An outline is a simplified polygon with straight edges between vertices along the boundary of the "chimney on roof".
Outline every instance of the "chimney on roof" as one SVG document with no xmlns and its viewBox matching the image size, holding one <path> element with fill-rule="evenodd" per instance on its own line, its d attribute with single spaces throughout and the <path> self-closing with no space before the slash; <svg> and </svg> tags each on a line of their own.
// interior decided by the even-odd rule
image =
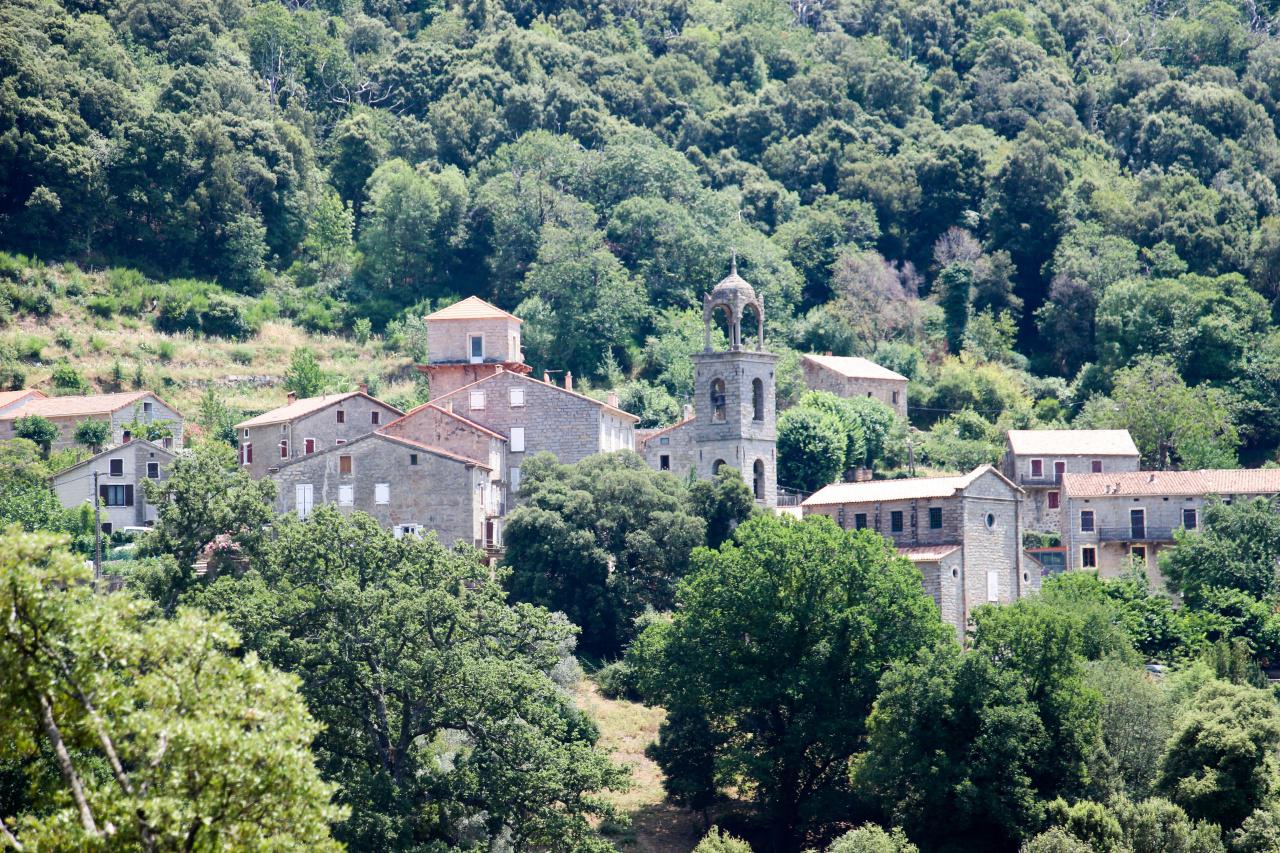
<svg viewBox="0 0 1280 853">
<path fill-rule="evenodd" d="M 684 420 L 688 420 L 694 417 L 694 408 L 692 404 L 687 403 L 683 405 L 682 415 Z"/>
<path fill-rule="evenodd" d="M 619 397 L 617 393 L 613 391 L 610 391 L 607 396 L 607 403 L 610 407 L 619 408 Z"/>
<path fill-rule="evenodd" d="M 543 380 L 545 384 L 552 384 L 552 379 L 550 373 L 544 370 Z"/>
<path fill-rule="evenodd" d="M 829 357 L 833 355 L 833 351 L 829 350 L 824 352 L 824 355 Z"/>
<path fill-rule="evenodd" d="M 287 402 L 290 404 L 294 403 L 297 398 L 296 392 L 291 391 L 287 393 Z"/>
<path fill-rule="evenodd" d="M 358 391 L 362 394 L 368 395 L 368 386 L 367 382 L 360 382 L 358 385 Z"/>
<path fill-rule="evenodd" d="M 1156 476 L 1154 472 L 1152 472 L 1149 476 L 1149 483 L 1154 483 L 1156 478 Z"/>
<path fill-rule="evenodd" d="M 573 391 L 573 376 L 570 371 L 566 371 L 565 374 L 564 388 L 569 391 Z"/>
</svg>

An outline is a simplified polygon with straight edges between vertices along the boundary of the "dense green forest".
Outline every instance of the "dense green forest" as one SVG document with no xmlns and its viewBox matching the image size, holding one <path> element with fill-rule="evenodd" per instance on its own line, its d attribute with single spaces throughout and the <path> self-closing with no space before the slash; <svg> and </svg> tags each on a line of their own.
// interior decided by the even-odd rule
<svg viewBox="0 0 1280 853">
<path fill-rule="evenodd" d="M 265 317 L 285 316 L 316 332 L 399 332 L 429 305 L 476 293 L 524 316 L 529 361 L 626 390 L 626 402 L 653 424 L 670 420 L 691 389 L 670 355 L 697 340 L 696 301 L 725 271 L 730 250 L 766 300 L 772 349 L 868 355 L 911 377 L 914 425 L 932 431 L 922 457 L 943 468 L 989 458 L 1000 427 L 1062 422 L 1129 425 L 1150 462 L 1162 465 L 1261 463 L 1280 446 L 1280 200 L 1279 51 L 1267 2 L 775 0 L 601 2 L 130 0 L 17 0 L 0 11 L 0 248 L 50 261 L 136 269 L 159 283 L 145 306 L 163 331 L 249 336 Z M 82 294 L 100 318 L 128 309 L 143 285 L 119 275 L 107 290 Z M 7 296 L 20 311 L 42 307 L 16 274 Z M 1168 411 L 1181 412 L 1182 428 L 1158 422 Z"/>
</svg>

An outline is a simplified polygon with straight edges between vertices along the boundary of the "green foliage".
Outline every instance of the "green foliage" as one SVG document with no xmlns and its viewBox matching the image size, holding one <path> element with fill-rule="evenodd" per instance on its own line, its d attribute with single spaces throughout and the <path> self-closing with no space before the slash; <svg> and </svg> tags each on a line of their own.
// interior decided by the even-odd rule
<svg viewBox="0 0 1280 853">
<path fill-rule="evenodd" d="M 572 465 L 559 465 L 550 454 L 534 455 L 522 464 L 521 505 L 508 516 L 504 532 L 505 564 L 510 567 L 509 588 L 515 598 L 563 612 L 583 630 L 582 647 L 593 653 L 617 653 L 630 638 L 635 618 L 647 607 L 670 609 L 677 581 L 686 573 L 692 549 L 705 543 L 707 523 L 695 514 L 684 486 L 671 474 L 652 471 L 635 453 L 623 452 L 593 456 Z M 724 513 L 715 499 L 703 506 L 718 513 Z"/>
<path fill-rule="evenodd" d="M 713 827 L 709 833 L 702 839 L 694 849 L 694 853 L 751 853 L 751 847 L 745 842 L 721 830 L 717 827 Z"/>
<path fill-rule="evenodd" d="M 1194 531 L 1180 530 L 1175 533 L 1175 545 L 1161 553 L 1161 570 L 1171 591 L 1182 594 L 1189 605 L 1201 605 L 1208 588 L 1225 588 L 1244 592 L 1255 598 L 1267 598 L 1278 592 L 1277 563 L 1280 559 L 1280 515 L 1273 500 L 1258 498 L 1233 502 L 1211 501 L 1203 508 L 1201 529 Z"/>
<path fill-rule="evenodd" d="M 778 845 L 813 823 L 829 818 L 850 788 L 844 764 L 861 750 L 867 716 L 885 666 L 937 641 L 945 631 L 913 568 L 873 533 L 842 531 L 826 518 L 809 518 L 801 524 L 762 514 L 744 523 L 718 551 L 696 551 L 694 572 L 680 585 L 673 622 L 652 624 L 640 637 L 634 660 L 641 673 L 641 693 L 663 704 L 671 714 L 653 753 L 666 774 L 668 791 L 705 802 L 709 790 L 731 783 L 754 798 Z"/>
<path fill-rule="evenodd" d="M 284 389 L 293 393 L 300 399 L 319 396 L 327 391 L 331 381 L 319 365 L 314 353 L 311 349 L 304 347 L 294 350 L 284 378 Z"/>
<path fill-rule="evenodd" d="M 68 362 L 63 361 L 55 365 L 52 372 L 51 378 L 55 395 L 80 395 L 89 393 L 90 389 L 89 384 L 80 371 Z"/>
<path fill-rule="evenodd" d="M 777 460 L 779 484 L 804 491 L 813 492 L 836 480 L 844 469 L 848 448 L 849 434 L 843 422 L 835 415 L 829 412 L 810 408 L 794 407 L 784 412 L 778 419 Z"/>
<path fill-rule="evenodd" d="M 14 421 L 14 433 L 15 437 L 28 440 L 39 446 L 44 457 L 48 457 L 51 444 L 59 437 L 60 433 L 58 426 L 50 420 L 42 416 L 33 414 L 20 417 Z"/>
<path fill-rule="evenodd" d="M 352 816 L 335 834 L 353 848 L 402 850 L 444 847 L 471 838 L 486 848 L 502 837 L 514 847 L 606 851 L 587 821 L 611 813 L 596 796 L 603 788 L 624 786 L 627 773 L 596 748 L 596 726 L 574 707 L 550 674 L 573 648 L 574 627 L 539 608 L 506 604 L 504 591 L 474 552 L 448 552 L 432 539 L 395 538 L 366 515 L 345 516 L 326 506 L 302 521 L 292 516 L 275 521 L 276 536 L 241 574 L 227 574 L 191 595 L 192 601 L 221 612 L 243 633 L 245 645 L 300 679 L 301 691 L 324 729 L 316 739 L 316 757 L 326 777 L 341 785 L 340 801 L 350 805 Z"/>
<path fill-rule="evenodd" d="M 699 480 L 689 485 L 688 498 L 693 512 L 704 520 L 706 527 L 706 546 L 716 549 L 730 537 L 735 527 L 751 515 L 755 507 L 753 495 L 740 473 L 729 466 L 722 466 L 711 480 Z"/>
<path fill-rule="evenodd" d="M 1270 692 L 1243 685 L 1213 682 L 1198 691 L 1176 720 L 1160 772 L 1157 786 L 1194 818 L 1208 820 L 1230 831 L 1240 826 L 1255 810 L 1264 806 L 1276 790 L 1277 771 L 1275 754 L 1280 742 L 1280 712 Z"/>
<path fill-rule="evenodd" d="M 95 453 L 102 449 L 111 438 L 111 426 L 109 421 L 86 419 L 77 423 L 74 435 L 75 441 L 87 447 Z"/>
<path fill-rule="evenodd" d="M 907 840 L 901 829 L 895 828 L 891 833 L 873 824 L 866 824 L 839 837 L 827 848 L 826 853 L 918 853 L 918 848 Z"/>
<path fill-rule="evenodd" d="M 345 810 L 330 803 L 337 786 L 322 781 L 308 746 L 321 730 L 302 702 L 295 679 L 264 665 L 255 654 L 237 656 L 238 637 L 223 620 L 184 610 L 173 620 L 148 620 L 148 605 L 126 593 L 97 595 L 84 563 L 63 550 L 57 536 L 9 532 L 0 537 L 0 606 L 13 615 L 0 635 L 0 762 L 24 761 L 31 779 L 57 774 L 56 792 L 38 790 L 27 811 L 12 817 L 12 832 L 23 845 L 41 849 L 96 848 L 110 850 L 171 849 L 178 838 L 194 849 L 207 846 L 262 847 L 284 850 L 338 850 L 328 826 L 345 818 Z"/>
</svg>

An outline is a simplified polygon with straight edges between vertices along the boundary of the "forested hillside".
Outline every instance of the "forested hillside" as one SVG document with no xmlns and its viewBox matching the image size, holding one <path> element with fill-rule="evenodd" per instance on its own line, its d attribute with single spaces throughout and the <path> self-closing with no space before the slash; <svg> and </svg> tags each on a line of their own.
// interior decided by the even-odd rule
<svg viewBox="0 0 1280 853">
<path fill-rule="evenodd" d="M 164 333 L 251 337 L 265 318 L 286 317 L 312 332 L 377 333 L 442 301 L 476 293 L 524 316 L 529 361 L 617 387 L 650 424 L 671 419 L 691 388 L 670 355 L 697 345 L 692 309 L 737 251 L 741 272 L 765 295 L 772 348 L 868 355 L 912 377 L 913 422 L 933 430 L 922 452 L 938 468 L 990 457 L 998 427 L 1069 421 L 1130 426 L 1148 458 L 1189 465 L 1264 461 L 1280 443 L 1280 194 L 1280 50 L 1267 1 L 791 0 L 540 2 L 529 0 L 122 0 L 15 0 L 0 10 L 0 248 L 49 261 L 137 269 L 158 284 L 152 301 L 134 308 Z M 66 293 L 107 322 L 130 309 L 128 284 Z M 7 297 L 20 312 L 41 313 L 23 262 L 11 265 Z M 1155 421 L 1170 410 L 1183 414 L 1181 432 Z M 2 358 L 22 359 L 10 340 Z"/>
</svg>

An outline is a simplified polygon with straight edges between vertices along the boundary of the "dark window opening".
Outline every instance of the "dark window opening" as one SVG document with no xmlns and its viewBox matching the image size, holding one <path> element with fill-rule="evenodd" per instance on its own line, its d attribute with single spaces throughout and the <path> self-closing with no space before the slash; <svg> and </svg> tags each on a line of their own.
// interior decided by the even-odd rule
<svg viewBox="0 0 1280 853">
<path fill-rule="evenodd" d="M 663 471 L 670 471 L 670 456 L 663 453 L 660 457 L 659 469 Z"/>
<path fill-rule="evenodd" d="M 345 422 L 345 411 L 340 409 L 336 411 L 336 422 L 341 424 Z"/>
<path fill-rule="evenodd" d="M 860 530 L 867 528 L 867 513 L 857 513 L 854 517 L 854 523 L 855 529 Z"/>
<path fill-rule="evenodd" d="M 1097 568 L 1096 549 L 1092 547 L 1086 547 L 1082 549 L 1082 568 Z"/>
<path fill-rule="evenodd" d="M 941 529 L 943 525 L 943 511 L 941 507 L 931 507 L 929 510 L 929 523 L 930 529 Z"/>
<path fill-rule="evenodd" d="M 904 515 L 903 511 L 891 511 L 891 532 L 902 532 L 904 528 Z"/>
<path fill-rule="evenodd" d="M 123 459 L 111 459 L 109 462 L 109 475 L 114 477 L 123 476 Z"/>
<path fill-rule="evenodd" d="M 753 414 L 753 421 L 763 421 L 765 417 L 764 413 L 765 409 L 764 388 L 762 380 L 758 378 L 752 380 Z"/>
<path fill-rule="evenodd" d="M 722 379 L 717 378 L 712 381 L 710 388 L 710 401 L 712 409 L 712 421 L 716 423 L 722 423 L 726 421 L 727 404 L 726 399 L 725 384 Z"/>
<path fill-rule="evenodd" d="M 418 454 L 412 452 L 409 456 L 409 462 L 410 466 L 418 466 Z"/>
</svg>

